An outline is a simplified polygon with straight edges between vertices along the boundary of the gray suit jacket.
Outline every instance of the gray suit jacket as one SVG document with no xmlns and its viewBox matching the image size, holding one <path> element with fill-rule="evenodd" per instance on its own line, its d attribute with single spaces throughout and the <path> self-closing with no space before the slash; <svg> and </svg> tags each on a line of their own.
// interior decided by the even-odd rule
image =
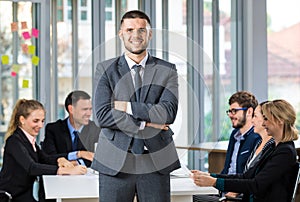
<svg viewBox="0 0 300 202">
<path fill-rule="evenodd" d="M 173 132 L 171 129 L 164 131 L 148 127 L 143 130 L 139 131 L 141 121 L 164 124 L 172 124 L 176 116 L 178 105 L 178 77 L 175 65 L 149 55 L 146 65 L 143 78 L 143 85 L 141 91 L 141 102 L 136 102 L 133 83 L 129 68 L 124 56 L 119 57 L 102 62 L 97 65 L 95 81 L 96 86 L 95 90 L 93 107 L 96 119 L 102 129 L 100 135 L 94 160 L 92 164 L 92 168 L 104 174 L 115 175 L 121 170 L 124 165 L 125 160 L 129 155 L 127 152 L 133 137 L 143 138 L 146 146 L 150 153 L 149 156 L 155 167 L 155 171 L 166 174 L 180 167 L 180 165 L 172 136 Z M 113 109 L 114 100 L 131 102 L 132 110 L 133 115 Z"/>
</svg>

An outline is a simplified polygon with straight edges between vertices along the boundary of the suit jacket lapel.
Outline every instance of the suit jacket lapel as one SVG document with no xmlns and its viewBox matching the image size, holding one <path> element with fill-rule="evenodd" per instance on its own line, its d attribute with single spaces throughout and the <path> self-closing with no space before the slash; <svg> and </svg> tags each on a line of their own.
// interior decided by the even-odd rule
<svg viewBox="0 0 300 202">
<path fill-rule="evenodd" d="M 64 134 L 64 137 L 63 137 L 65 140 L 67 147 L 68 152 L 70 150 L 72 150 L 72 141 L 70 133 L 67 122 L 67 118 L 65 119 L 64 119 L 63 123 L 63 127 L 61 128 L 62 130 L 62 134 Z"/>
<path fill-rule="evenodd" d="M 29 153 L 29 154 L 35 161 L 36 163 L 38 160 L 38 156 L 36 152 L 34 152 L 32 144 L 30 142 L 24 133 L 19 127 L 18 129 L 17 127 L 16 132 L 19 138 L 23 143 Z"/>
<path fill-rule="evenodd" d="M 88 125 L 87 125 L 83 126 L 83 127 L 80 133 L 79 132 L 78 148 L 79 149 L 81 150 L 82 149 L 86 150 L 87 149 L 85 144 L 86 144 L 88 138 L 90 138 L 89 133 L 93 132 L 91 130 L 90 132 Z"/>
<path fill-rule="evenodd" d="M 127 92 L 128 94 L 128 100 L 133 101 L 131 102 L 135 101 L 135 92 L 131 75 L 129 67 L 125 59 L 125 57 L 124 55 L 120 57 L 118 64 L 118 70 L 121 76 L 120 79 L 115 87 L 115 89 L 122 89 L 123 93 Z"/>
<path fill-rule="evenodd" d="M 143 80 L 143 87 L 141 91 L 141 102 L 145 102 L 147 95 L 147 94 L 152 83 L 152 81 L 157 70 L 155 66 L 155 62 L 153 57 L 150 54 L 149 57 L 147 61 L 144 73 Z"/>
</svg>

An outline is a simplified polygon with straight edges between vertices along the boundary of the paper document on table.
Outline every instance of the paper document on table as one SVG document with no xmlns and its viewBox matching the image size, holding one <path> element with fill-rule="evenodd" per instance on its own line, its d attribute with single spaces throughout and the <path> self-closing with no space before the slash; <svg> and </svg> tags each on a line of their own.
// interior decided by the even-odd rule
<svg viewBox="0 0 300 202">
<path fill-rule="evenodd" d="M 98 171 L 94 170 L 91 168 L 87 168 L 87 172 L 86 175 L 98 175 L 99 174 Z"/>
<path fill-rule="evenodd" d="M 192 173 L 191 172 L 187 167 L 185 164 L 181 163 L 181 168 L 178 169 L 171 172 L 170 175 L 176 177 L 183 177 L 187 178 L 185 177 L 190 177 Z"/>
</svg>

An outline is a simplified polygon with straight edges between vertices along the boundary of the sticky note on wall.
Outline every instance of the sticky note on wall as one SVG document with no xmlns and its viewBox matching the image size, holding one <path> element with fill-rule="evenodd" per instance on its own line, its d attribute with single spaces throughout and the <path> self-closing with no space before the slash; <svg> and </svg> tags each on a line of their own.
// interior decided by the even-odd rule
<svg viewBox="0 0 300 202">
<path fill-rule="evenodd" d="M 37 56 L 33 56 L 32 59 L 32 64 L 36 66 L 38 65 L 39 61 L 39 57 Z"/>
<path fill-rule="evenodd" d="M 16 77 L 17 73 L 15 72 L 11 72 L 11 76 L 14 77 Z"/>
<path fill-rule="evenodd" d="M 2 55 L 1 58 L 2 64 L 6 65 L 9 64 L 9 56 L 7 55 Z"/>
<path fill-rule="evenodd" d="M 18 23 L 16 22 L 12 22 L 11 25 L 11 32 L 16 32 L 18 29 Z"/>
<path fill-rule="evenodd" d="M 20 71 L 21 67 L 21 66 L 17 64 L 13 64 L 11 69 L 12 71 L 13 72 L 18 73 Z"/>
<path fill-rule="evenodd" d="M 30 33 L 26 31 L 27 32 L 23 32 L 22 35 L 25 40 L 30 39 L 31 38 Z"/>
<path fill-rule="evenodd" d="M 28 22 L 24 21 L 22 22 L 21 23 L 21 28 L 23 29 L 27 29 L 28 27 L 27 28 L 27 23 Z"/>
<path fill-rule="evenodd" d="M 28 53 L 34 55 L 35 53 L 35 46 L 33 45 L 29 45 L 28 48 Z"/>
<path fill-rule="evenodd" d="M 27 44 L 23 44 L 21 45 L 23 53 L 27 54 L 28 52 L 28 45 Z"/>
<path fill-rule="evenodd" d="M 29 88 L 29 80 L 23 80 L 22 84 L 22 88 Z"/>
<path fill-rule="evenodd" d="M 36 38 L 38 38 L 39 32 L 39 30 L 34 28 L 32 28 L 32 36 Z"/>
</svg>

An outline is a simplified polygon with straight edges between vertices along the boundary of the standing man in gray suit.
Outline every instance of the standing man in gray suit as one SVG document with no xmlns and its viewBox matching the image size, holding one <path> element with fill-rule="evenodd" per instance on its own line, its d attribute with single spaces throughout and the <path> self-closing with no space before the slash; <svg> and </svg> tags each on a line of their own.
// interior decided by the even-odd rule
<svg viewBox="0 0 300 202">
<path fill-rule="evenodd" d="M 99 63 L 96 70 L 94 102 L 93 108 L 97 121 L 102 129 L 100 135 L 92 166 L 95 170 L 99 171 L 99 195 L 101 202 L 132 202 L 136 196 L 139 202 L 170 202 L 170 172 L 180 167 L 180 165 L 172 136 L 173 132 L 169 126 L 175 119 L 178 107 L 178 76 L 175 65 L 152 56 L 146 50 L 152 35 L 150 19 L 146 14 L 135 9 L 124 14 L 121 21 L 119 36 L 125 46 L 125 53 L 121 56 Z"/>
</svg>

